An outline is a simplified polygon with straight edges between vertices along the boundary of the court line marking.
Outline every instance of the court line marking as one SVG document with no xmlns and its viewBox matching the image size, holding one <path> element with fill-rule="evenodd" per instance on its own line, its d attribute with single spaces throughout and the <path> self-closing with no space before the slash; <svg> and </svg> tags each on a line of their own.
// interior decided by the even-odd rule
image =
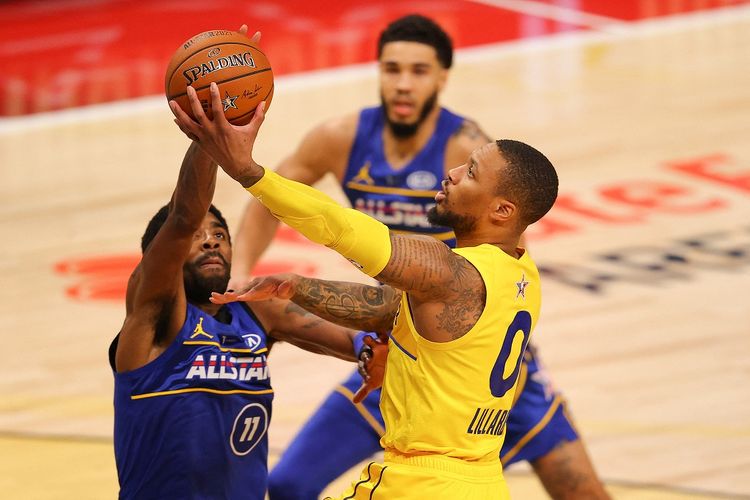
<svg viewBox="0 0 750 500">
<path fill-rule="evenodd" d="M 622 29 L 615 32 L 591 31 L 560 33 L 537 38 L 507 41 L 456 50 L 456 64 L 478 62 L 532 52 L 541 52 L 611 42 L 618 42 L 742 22 L 750 19 L 750 4 L 724 7 L 709 11 L 703 11 L 626 23 Z M 17 117 L 0 118 L 0 135 L 8 135 L 63 125 L 102 121 L 153 113 L 160 113 L 171 118 L 165 96 L 152 95 L 110 103 L 105 103 L 76 108 Z M 338 68 L 325 69 L 280 76 L 276 80 L 278 94 L 302 89 L 317 88 L 333 84 L 348 83 L 376 77 L 376 62 L 370 62 Z M 485 0 L 501 2 L 505 0 Z"/>
</svg>

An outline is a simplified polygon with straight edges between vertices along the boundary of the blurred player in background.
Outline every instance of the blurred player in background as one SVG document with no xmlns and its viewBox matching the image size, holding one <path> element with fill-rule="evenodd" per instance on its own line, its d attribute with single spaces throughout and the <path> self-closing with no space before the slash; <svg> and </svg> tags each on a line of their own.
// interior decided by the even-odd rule
<svg viewBox="0 0 750 500">
<path fill-rule="evenodd" d="M 382 32 L 378 42 L 381 106 L 333 119 L 312 129 L 291 156 L 282 161 L 276 171 L 285 177 L 311 185 L 330 172 L 338 179 L 352 207 L 378 219 L 395 232 L 430 235 L 454 247 L 454 234 L 448 227 L 433 227 L 425 217 L 449 168 L 463 163 L 472 151 L 490 141 L 475 122 L 439 106 L 439 95 L 446 83 L 453 56 L 452 41 L 434 21 L 416 14 L 395 20 Z M 515 403 L 507 424 L 507 434 L 500 456 L 505 467 L 519 461 L 529 461 L 552 498 L 607 498 L 578 434 L 569 419 L 563 397 L 551 386 L 534 347 L 529 346 L 524 356 Z M 371 394 L 360 404 L 352 404 L 351 397 L 362 381 L 355 372 L 332 392 L 302 428 L 269 475 L 269 493 L 272 500 L 316 498 L 328 484 L 350 468 L 381 450 L 380 441 L 385 429 L 379 406 L 380 391 Z M 264 206 L 253 199 L 248 205 L 238 233 L 230 288 L 239 288 L 271 241 L 279 223 Z"/>
<path fill-rule="evenodd" d="M 267 430 L 270 421 L 273 392 L 266 362 L 269 349 L 275 340 L 285 340 L 311 351 L 354 360 L 352 341 L 355 332 L 323 321 L 287 301 L 273 300 L 254 303 L 251 307 L 243 303 L 219 305 L 209 302 L 210 292 L 225 291 L 230 277 L 231 239 L 224 217 L 211 203 L 218 166 L 193 142 L 185 155 L 171 202 L 159 210 L 149 223 L 142 239 L 142 259 L 130 277 L 127 288 L 125 322 L 108 350 L 115 381 L 115 454 L 121 499 L 210 498 L 264 499 L 266 494 L 268 445 Z"/>
</svg>

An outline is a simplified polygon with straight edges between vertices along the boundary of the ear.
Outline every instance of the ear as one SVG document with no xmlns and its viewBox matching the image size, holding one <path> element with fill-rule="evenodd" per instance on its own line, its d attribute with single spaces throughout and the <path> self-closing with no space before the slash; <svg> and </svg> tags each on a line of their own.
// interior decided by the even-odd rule
<svg viewBox="0 0 750 500">
<path fill-rule="evenodd" d="M 494 197 L 491 203 L 490 210 L 490 217 L 493 223 L 505 224 L 516 216 L 517 212 L 517 207 L 513 202 L 501 197 Z"/>
<path fill-rule="evenodd" d="M 438 90 L 441 91 L 444 89 L 447 83 L 448 76 L 449 72 L 448 69 L 442 68 L 439 70 L 438 79 Z"/>
</svg>

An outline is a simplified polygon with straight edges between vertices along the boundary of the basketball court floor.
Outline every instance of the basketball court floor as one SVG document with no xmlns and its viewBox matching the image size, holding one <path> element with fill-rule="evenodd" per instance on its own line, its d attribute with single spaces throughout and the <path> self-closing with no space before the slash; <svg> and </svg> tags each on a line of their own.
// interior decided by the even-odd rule
<svg viewBox="0 0 750 500">
<path fill-rule="evenodd" d="M 376 67 L 370 61 L 377 31 L 391 18 L 410 11 L 424 11 L 457 32 L 459 51 L 442 104 L 477 120 L 491 136 L 521 139 L 542 149 L 556 165 L 561 178 L 560 199 L 549 215 L 529 231 L 530 250 L 544 274 L 544 305 L 535 338 L 551 377 L 564 392 L 601 476 L 616 499 L 750 498 L 750 69 L 750 5 L 740 2 L 653 0 L 640 2 L 485 0 L 399 3 L 397 8 L 364 1 L 334 3 L 324 18 L 305 2 L 265 2 L 229 11 L 226 7 L 244 2 L 223 2 L 210 12 L 200 13 L 198 2 L 181 2 L 182 17 L 159 17 L 171 2 L 135 2 L 152 9 L 150 18 L 115 11 L 131 2 L 7 2 L 0 5 L 0 61 L 16 83 L 0 82 L 0 223 L 6 239 L 0 293 L 0 497 L 16 499 L 99 499 L 116 497 L 117 485 L 112 446 L 112 376 L 106 360 L 107 347 L 122 323 L 125 282 L 138 258 L 140 237 L 148 219 L 170 197 L 187 140 L 176 128 L 160 89 L 164 62 L 179 42 L 204 29 L 234 27 L 244 21 L 265 31 L 263 44 L 278 73 L 277 89 L 257 146 L 257 160 L 271 166 L 287 154 L 309 128 L 324 119 L 378 103 Z M 274 415 L 270 431 L 271 464 L 330 389 L 349 373 L 350 365 L 280 344 L 269 358 L 275 391 Z M 335 279 L 365 279 L 341 257 L 282 228 L 257 273 L 288 271 Z M 125 82 L 119 88 L 80 79 L 65 92 L 32 78 L 30 60 L 56 75 L 67 46 L 83 64 L 104 54 Z M 143 62 L 137 82 L 127 62 L 133 55 L 108 44 L 141 19 L 137 38 L 154 37 L 152 67 Z M 214 201 L 235 228 L 247 199 L 245 191 L 221 175 Z M 545 493 L 524 465 L 506 471 L 515 499 L 545 499 Z M 72 27 L 104 5 L 114 12 L 111 18 L 93 17 L 90 40 Z M 337 492 L 358 473 L 353 471 L 330 488 Z M 330 178 L 319 186 L 340 199 Z M 103 101 L 113 102 L 59 111 L 55 109 Z M 26 16 L 37 8 L 38 26 Z M 62 4 L 79 9 L 56 13 Z M 113 76 L 101 72 L 100 83 Z"/>
</svg>

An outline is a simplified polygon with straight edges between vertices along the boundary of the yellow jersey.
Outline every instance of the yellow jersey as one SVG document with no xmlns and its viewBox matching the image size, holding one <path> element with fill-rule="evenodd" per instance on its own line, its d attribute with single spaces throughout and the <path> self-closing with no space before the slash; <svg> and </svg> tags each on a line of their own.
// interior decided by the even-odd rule
<svg viewBox="0 0 750 500">
<path fill-rule="evenodd" d="M 539 271 L 526 251 L 518 260 L 492 245 L 483 244 L 475 247 L 457 248 L 453 250 L 473 264 L 483 278 L 486 290 L 486 301 L 484 309 L 475 325 L 463 336 L 453 341 L 438 343 L 427 340 L 418 333 L 413 323 L 407 295 L 403 295 L 391 335 L 380 406 L 387 426 L 380 443 L 386 451 L 404 455 L 438 454 L 468 461 L 496 461 L 505 436 L 505 425 L 513 402 L 522 358 L 531 333 L 538 319 L 541 302 Z"/>
</svg>

